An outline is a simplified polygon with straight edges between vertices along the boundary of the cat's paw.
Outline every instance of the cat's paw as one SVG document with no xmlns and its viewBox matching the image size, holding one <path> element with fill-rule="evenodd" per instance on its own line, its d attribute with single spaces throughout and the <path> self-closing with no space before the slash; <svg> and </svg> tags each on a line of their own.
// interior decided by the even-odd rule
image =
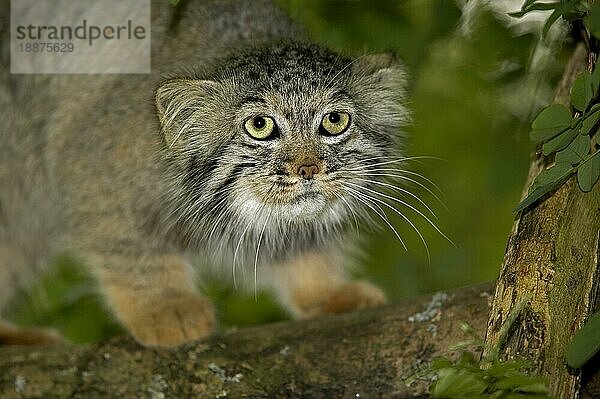
<svg viewBox="0 0 600 399">
<path fill-rule="evenodd" d="M 370 283 L 365 281 L 347 281 L 340 285 L 336 285 L 329 287 L 322 287 L 318 290 L 310 290 L 306 289 L 298 290 L 294 293 L 292 305 L 289 309 L 296 318 L 304 319 L 326 314 L 342 313 L 360 309 L 378 306 L 386 303 L 385 295 L 382 290 Z"/>
<path fill-rule="evenodd" d="M 379 288 L 370 283 L 363 281 L 355 281 L 346 283 L 335 289 L 323 306 L 323 313 L 329 314 L 334 313 L 341 313 L 366 308 L 379 306 L 386 303 L 386 298 L 384 292 Z"/>
<path fill-rule="evenodd" d="M 211 334 L 215 325 L 215 319 L 213 306 L 209 301 L 197 295 L 192 294 L 180 295 L 175 298 L 163 298 L 159 301 L 153 301 L 137 311 L 126 315 L 120 315 L 123 321 L 129 331 L 137 341 L 146 346 L 173 347 L 183 343 L 203 338 Z"/>
</svg>

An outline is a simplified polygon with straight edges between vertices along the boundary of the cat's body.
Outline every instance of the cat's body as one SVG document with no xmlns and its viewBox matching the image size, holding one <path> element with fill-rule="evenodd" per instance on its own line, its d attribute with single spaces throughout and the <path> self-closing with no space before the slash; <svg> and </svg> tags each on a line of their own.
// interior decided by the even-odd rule
<svg viewBox="0 0 600 399">
<path fill-rule="evenodd" d="M 367 283 L 346 281 L 347 260 L 343 256 L 344 226 L 354 218 L 348 207 L 359 205 L 351 193 L 361 181 L 352 179 L 365 164 L 386 160 L 395 150 L 394 137 L 407 115 L 402 106 L 402 76 L 394 60 L 387 55 L 352 61 L 302 40 L 304 34 L 268 1 L 185 1 L 175 10 L 164 0 L 152 2 L 152 75 L 9 75 L 7 25 L 2 33 L 0 86 L 0 312 L 16 291 L 35 277 L 53 253 L 66 250 L 81 257 L 95 275 L 111 309 L 134 336 L 143 344 L 167 346 L 208 335 L 214 326 L 212 304 L 196 292 L 192 260 L 200 255 L 203 264 L 237 270 L 238 276 L 256 276 L 256 283 L 273 288 L 284 305 L 298 318 L 374 305 L 385 301 L 382 292 Z M 265 139 L 251 136 L 260 134 L 274 122 L 273 133 Z M 2 15 L 9 15 L 7 2 L 2 2 Z"/>
</svg>

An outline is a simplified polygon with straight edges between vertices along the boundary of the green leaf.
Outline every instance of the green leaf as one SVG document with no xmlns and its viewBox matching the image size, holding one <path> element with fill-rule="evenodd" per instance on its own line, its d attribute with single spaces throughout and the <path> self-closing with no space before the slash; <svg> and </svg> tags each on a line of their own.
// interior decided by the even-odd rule
<svg viewBox="0 0 600 399">
<path fill-rule="evenodd" d="M 565 148 L 572 142 L 574 138 L 578 136 L 578 131 L 575 129 L 568 129 L 554 138 L 542 145 L 543 154 L 547 156 L 556 151 L 561 150 Z"/>
<path fill-rule="evenodd" d="M 522 8 L 523 9 L 525 9 L 535 3 L 538 0 L 527 0 L 523 3 Z"/>
<path fill-rule="evenodd" d="M 584 18 L 584 24 L 592 34 L 597 37 L 600 37 L 600 5 L 596 4 L 593 4 L 589 12 Z"/>
<path fill-rule="evenodd" d="M 477 366 L 477 362 L 473 353 L 468 351 L 464 352 L 463 351 L 458 362 L 459 365 L 464 366 Z"/>
<path fill-rule="evenodd" d="M 581 125 L 580 131 L 582 135 L 588 135 L 593 132 L 594 127 L 600 118 L 600 114 L 598 111 L 600 108 L 600 104 L 594 104 L 587 114 L 583 116 L 584 119 Z"/>
<path fill-rule="evenodd" d="M 516 18 L 520 18 L 526 14 L 532 11 L 539 11 L 554 10 L 562 4 L 560 2 L 548 3 L 538 3 L 532 2 L 529 4 L 524 4 L 521 10 L 516 12 L 509 13 L 509 15 Z"/>
<path fill-rule="evenodd" d="M 478 395 L 482 395 L 488 386 L 481 378 L 481 377 L 473 373 L 463 370 L 452 368 L 450 369 L 444 369 L 439 371 L 438 379 L 432 387 L 432 397 L 443 398 L 470 397 Z"/>
<path fill-rule="evenodd" d="M 557 7 L 547 19 L 544 25 L 542 33 L 542 38 L 546 38 L 549 31 L 552 26 L 564 13 L 564 11 L 559 7 Z"/>
<path fill-rule="evenodd" d="M 515 211 L 518 212 L 533 204 L 535 202 L 548 193 L 558 187 L 572 174 L 575 169 L 568 163 L 557 163 L 552 167 L 542 171 L 536 178 L 529 190 L 527 197 L 520 202 Z"/>
<path fill-rule="evenodd" d="M 579 185 L 580 189 L 585 192 L 589 192 L 600 177 L 600 149 L 592 155 L 587 158 L 578 166 L 577 173 L 577 178 Z"/>
<path fill-rule="evenodd" d="M 590 147 L 590 138 L 587 136 L 578 135 L 571 143 L 568 147 L 558 152 L 557 152 L 555 160 L 558 163 L 569 163 L 574 166 L 580 163 L 585 157 L 589 153 Z"/>
<path fill-rule="evenodd" d="M 576 334 L 569 346 L 566 358 L 569 366 L 573 368 L 580 368 L 600 350 L 600 312 L 593 314 L 585 324 Z"/>
<path fill-rule="evenodd" d="M 560 104 L 553 104 L 540 112 L 532 123 L 532 130 L 530 133 L 530 137 L 532 141 L 536 142 L 549 140 L 569 128 L 572 122 L 571 113 L 567 108 Z"/>
<path fill-rule="evenodd" d="M 515 372 L 528 367 L 531 367 L 531 362 L 523 361 L 508 361 L 506 362 L 499 362 L 495 363 L 486 370 L 487 374 L 491 376 L 499 378 L 499 377 L 503 376 L 508 373 Z"/>
<path fill-rule="evenodd" d="M 578 76 L 573 84 L 571 92 L 571 102 L 575 108 L 581 111 L 585 111 L 585 110 L 595 94 L 593 85 L 592 74 L 588 71 L 584 71 Z"/>
<path fill-rule="evenodd" d="M 453 367 L 452 366 L 452 362 L 449 360 L 445 358 L 437 358 L 432 361 L 430 368 L 432 370 L 436 370 Z"/>
<path fill-rule="evenodd" d="M 519 212 L 526 208 L 551 191 L 556 187 L 553 186 L 540 186 L 529 192 L 526 198 L 521 201 L 515 209 L 515 212 Z"/>
<path fill-rule="evenodd" d="M 493 385 L 496 389 L 532 393 L 546 393 L 548 392 L 546 379 L 539 377 L 534 377 L 522 374 L 516 374 L 503 378 Z"/>
<path fill-rule="evenodd" d="M 543 186 L 560 182 L 563 177 L 573 170 L 570 164 L 566 163 L 562 163 L 556 162 L 553 166 L 549 168 L 542 171 L 536 178 L 532 186 L 533 190 L 539 186 Z"/>
<path fill-rule="evenodd" d="M 592 83 L 594 90 L 595 93 L 598 93 L 597 92 L 600 87 L 600 68 L 595 68 L 593 72 L 592 73 Z"/>
<path fill-rule="evenodd" d="M 554 399 L 546 394 L 530 394 L 526 393 L 510 392 L 503 396 L 502 395 L 502 399 Z"/>
</svg>

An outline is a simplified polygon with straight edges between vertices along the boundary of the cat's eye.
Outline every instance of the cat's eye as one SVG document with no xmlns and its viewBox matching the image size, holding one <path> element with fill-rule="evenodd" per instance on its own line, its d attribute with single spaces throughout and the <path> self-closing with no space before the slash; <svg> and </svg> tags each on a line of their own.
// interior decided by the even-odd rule
<svg viewBox="0 0 600 399">
<path fill-rule="evenodd" d="M 250 118 L 244 123 L 244 127 L 247 133 L 252 137 L 259 140 L 263 140 L 271 137 L 276 131 L 276 127 L 273 119 L 269 117 L 265 116 L 257 116 Z"/>
<path fill-rule="evenodd" d="M 332 112 L 325 115 L 322 120 L 321 125 L 321 130 L 323 134 L 330 135 L 338 135 L 346 131 L 350 124 L 350 115 L 345 112 Z"/>
</svg>

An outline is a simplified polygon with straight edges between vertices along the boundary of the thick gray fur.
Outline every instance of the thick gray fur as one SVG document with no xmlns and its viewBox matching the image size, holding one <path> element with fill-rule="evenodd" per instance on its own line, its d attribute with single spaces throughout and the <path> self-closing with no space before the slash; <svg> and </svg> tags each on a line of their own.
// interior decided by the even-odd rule
<svg viewBox="0 0 600 399">
<path fill-rule="evenodd" d="M 349 169 L 391 159 L 397 148 L 399 130 L 407 118 L 403 96 L 404 74 L 391 56 L 371 56 L 353 60 L 310 43 L 302 30 L 268 0 L 236 1 L 182 1 L 176 9 L 166 0 L 152 1 L 152 73 L 148 75 L 11 75 L 9 69 L 8 1 L 1 2 L 0 77 L 0 312 L 19 289 L 25 287 L 41 272 L 52 255 L 65 251 L 80 257 L 98 279 L 111 309 L 142 343 L 168 345 L 205 335 L 201 327 L 183 332 L 183 337 L 152 336 L 131 326 L 145 321 L 142 312 L 166 297 L 177 299 L 192 288 L 186 286 L 180 293 L 179 282 L 193 280 L 187 255 L 204 255 L 203 263 L 230 266 L 234 256 L 242 271 L 260 267 L 259 278 L 273 266 L 316 252 L 335 260 L 353 216 L 347 207 L 366 208 L 351 196 L 344 194 L 343 182 L 363 185 Z M 319 162 L 329 172 L 317 197 L 295 202 L 289 193 L 273 194 L 273 186 L 293 184 L 296 166 L 309 161 Z M 244 118 L 267 108 L 280 124 L 280 138 L 257 143 L 243 131 Z M 320 135 L 318 122 L 325 109 L 333 112 L 341 107 L 353 116 L 350 133 L 341 138 Z M 192 319 L 195 310 L 183 311 L 175 315 Z M 281 298 L 294 311 L 293 299 Z M 129 300 L 129 293 L 146 297 Z M 171 269 L 184 273 L 172 278 Z"/>
</svg>

